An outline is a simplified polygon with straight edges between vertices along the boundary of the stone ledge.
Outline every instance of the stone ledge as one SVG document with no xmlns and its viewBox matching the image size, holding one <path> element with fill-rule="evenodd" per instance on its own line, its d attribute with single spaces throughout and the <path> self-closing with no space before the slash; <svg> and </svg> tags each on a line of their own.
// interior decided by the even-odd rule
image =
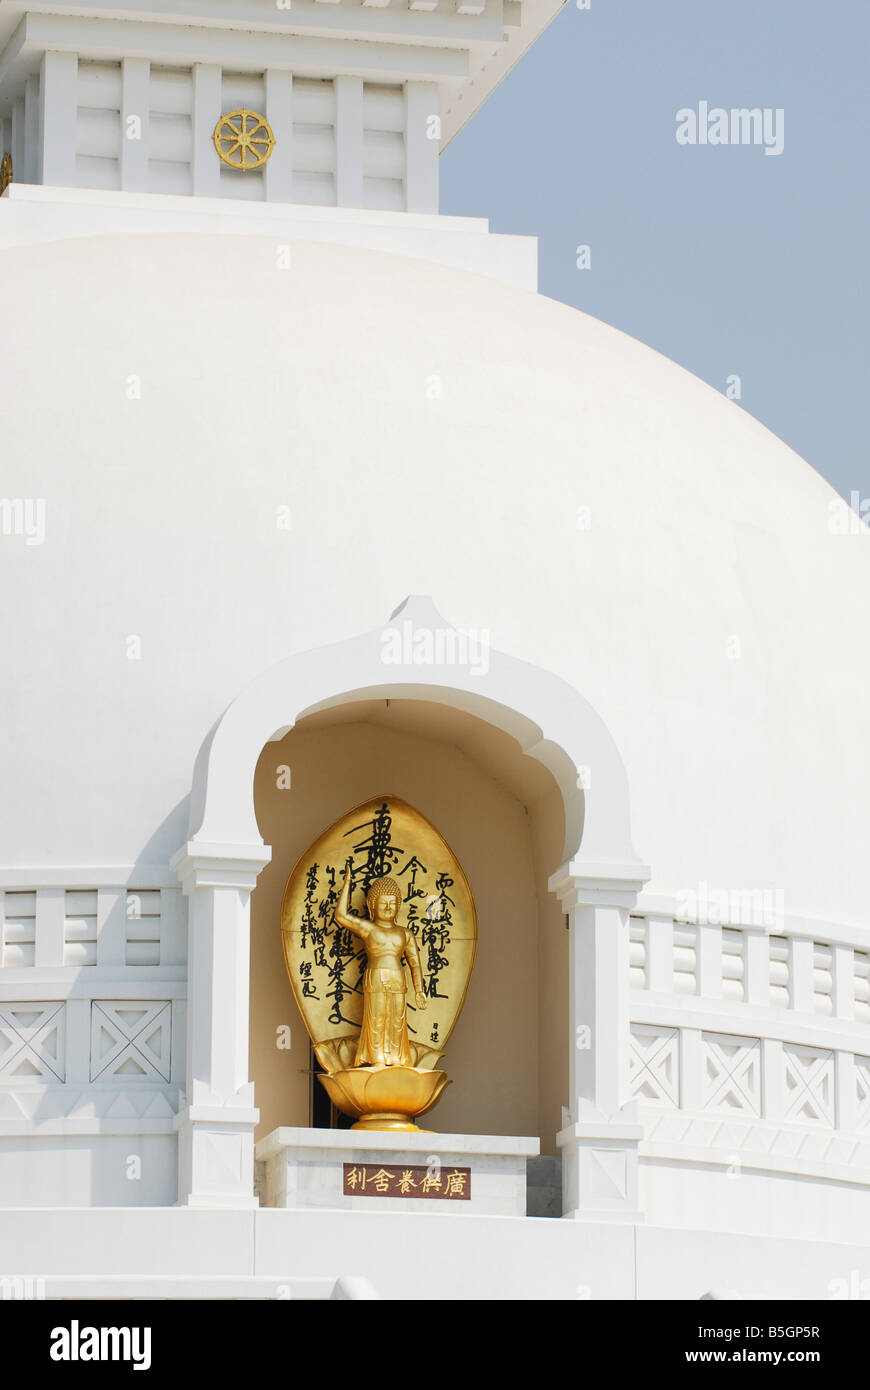
<svg viewBox="0 0 870 1390">
<path fill-rule="evenodd" d="M 359 1150 L 414 1153 L 418 1158 L 421 1153 L 504 1156 L 528 1158 L 539 1156 L 540 1142 L 537 1138 L 509 1136 L 446 1134 L 425 1131 L 415 1132 L 334 1130 L 303 1127 L 280 1127 L 256 1144 L 257 1160 L 267 1160 L 280 1151 L 289 1148 L 304 1150 Z"/>
<path fill-rule="evenodd" d="M 527 1160 L 539 1154 L 538 1138 L 413 1132 L 330 1130 L 280 1128 L 258 1143 L 256 1154 L 264 1169 L 259 1191 L 265 1207 L 308 1210 L 401 1212 L 436 1215 L 525 1217 L 527 1209 Z M 413 1180 L 415 1191 L 431 1173 L 439 1180 L 456 1168 L 471 1169 L 467 1197 L 441 1189 L 417 1196 L 391 1191 L 344 1192 L 344 1165 L 382 1169 L 388 1164 L 398 1170 L 418 1170 Z"/>
</svg>

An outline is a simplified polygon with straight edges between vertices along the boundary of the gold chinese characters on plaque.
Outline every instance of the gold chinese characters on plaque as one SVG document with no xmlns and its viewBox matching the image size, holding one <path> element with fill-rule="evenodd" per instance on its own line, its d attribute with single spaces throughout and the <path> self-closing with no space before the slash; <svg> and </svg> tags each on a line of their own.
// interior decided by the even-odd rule
<svg viewBox="0 0 870 1390">
<path fill-rule="evenodd" d="M 434 1165 L 402 1165 L 354 1164 L 345 1162 L 343 1166 L 343 1194 L 348 1196 L 359 1195 L 417 1199 L 471 1200 L 471 1168 L 459 1167 L 442 1170 Z"/>
<path fill-rule="evenodd" d="M 286 885 L 282 906 L 281 927 L 285 961 L 294 995 L 324 1073 L 319 1077 L 336 1107 L 355 1119 L 354 1129 L 417 1130 L 414 1120 L 434 1106 L 449 1080 L 437 1067 L 464 1002 L 476 950 L 477 927 L 473 896 L 462 867 L 441 835 L 422 814 L 395 796 L 384 793 L 350 812 L 322 833 L 297 863 Z"/>
</svg>

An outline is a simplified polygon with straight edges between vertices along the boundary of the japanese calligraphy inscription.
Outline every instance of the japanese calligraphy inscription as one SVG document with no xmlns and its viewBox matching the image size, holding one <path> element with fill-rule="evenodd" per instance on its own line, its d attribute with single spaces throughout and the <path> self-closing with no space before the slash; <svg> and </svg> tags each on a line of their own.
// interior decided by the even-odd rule
<svg viewBox="0 0 870 1390">
<path fill-rule="evenodd" d="M 320 1078 L 337 1107 L 356 1119 L 355 1129 L 417 1129 L 412 1120 L 432 1108 L 449 1080 L 436 1068 L 464 1002 L 476 950 L 476 917 L 472 892 L 461 866 L 442 836 L 418 811 L 396 797 L 384 793 L 352 811 L 321 834 L 296 865 L 284 891 L 281 926 L 285 961 L 293 992 L 325 1074 Z"/>
</svg>

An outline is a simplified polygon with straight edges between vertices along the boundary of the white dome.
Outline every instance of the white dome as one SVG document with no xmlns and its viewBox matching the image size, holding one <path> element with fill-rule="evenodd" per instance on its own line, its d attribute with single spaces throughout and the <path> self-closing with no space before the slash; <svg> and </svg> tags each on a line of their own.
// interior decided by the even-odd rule
<svg viewBox="0 0 870 1390">
<path fill-rule="evenodd" d="M 11 733 L 5 764 L 5 859 L 10 865 L 164 862 L 184 839 L 193 758 L 208 728 L 241 688 L 285 655 L 374 628 L 408 592 L 427 593 L 457 627 L 490 631 L 493 646 L 560 674 L 590 701 L 609 728 L 627 765 L 636 851 L 654 872 L 649 891 L 672 894 L 703 882 L 728 889 L 783 888 L 788 914 L 856 924 L 865 922 L 870 716 L 866 614 L 870 538 L 830 531 L 832 488 L 742 409 L 643 345 L 564 305 L 467 273 L 377 252 L 296 242 L 289 270 L 269 237 L 102 237 L 4 251 L 4 335 L 0 346 L 4 496 L 47 499 L 45 544 L 2 538 L 4 719 Z M 142 660 L 127 660 L 127 638 L 141 638 Z M 275 524 L 280 506 L 292 511 L 290 531 Z"/>
</svg>

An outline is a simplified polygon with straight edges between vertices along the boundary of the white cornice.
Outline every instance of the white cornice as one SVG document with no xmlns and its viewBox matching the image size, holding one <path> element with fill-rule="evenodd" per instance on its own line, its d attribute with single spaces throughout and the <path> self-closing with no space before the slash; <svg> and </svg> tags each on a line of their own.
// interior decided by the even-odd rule
<svg viewBox="0 0 870 1390">
<path fill-rule="evenodd" d="M 284 70 L 311 77 L 354 74 L 370 80 L 409 79 L 430 81 L 461 80 L 468 74 L 468 54 L 459 47 L 368 39 L 364 42 L 351 32 L 326 34 L 306 33 L 266 34 L 111 20 L 83 20 L 72 16 L 27 15 L 0 55 L 0 82 L 25 76 L 45 51 L 68 52 L 88 60 L 115 61 L 125 57 L 146 57 L 153 63 L 169 66 L 211 62 L 241 71 Z"/>
<path fill-rule="evenodd" d="M 107 60 L 139 55 L 164 64 L 217 60 L 244 71 L 274 67 L 323 76 L 352 71 L 379 80 L 389 76 L 438 81 L 442 88 L 442 149 L 446 147 L 556 15 L 565 0 L 431 0 L 431 8 L 419 8 L 420 0 L 392 0 L 376 4 L 358 0 L 293 0 L 290 9 L 278 9 L 272 0 L 189 0 L 171 12 L 159 4 L 78 4 L 57 0 L 48 7 L 21 0 L 0 0 L 0 85 L 6 77 L 5 99 L 14 94 L 47 47 Z"/>
</svg>

